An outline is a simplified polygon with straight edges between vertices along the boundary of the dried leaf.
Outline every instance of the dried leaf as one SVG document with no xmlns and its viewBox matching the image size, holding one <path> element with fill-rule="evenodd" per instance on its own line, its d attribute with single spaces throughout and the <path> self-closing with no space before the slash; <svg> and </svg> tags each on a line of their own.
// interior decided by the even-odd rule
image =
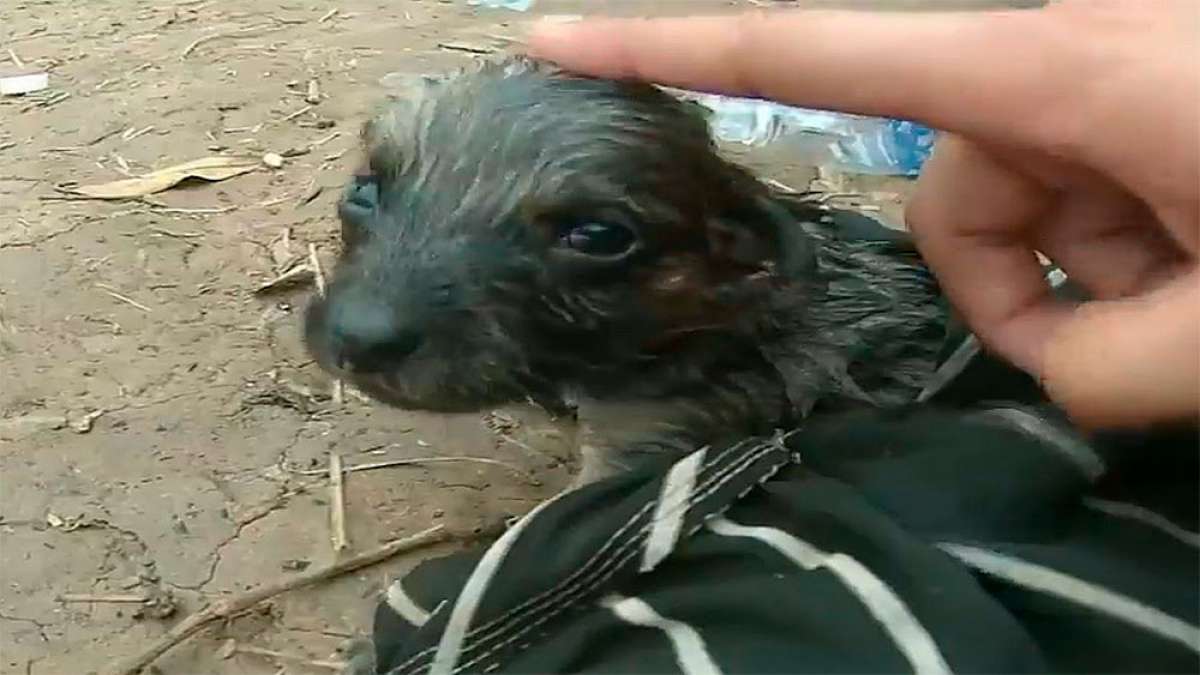
<svg viewBox="0 0 1200 675">
<path fill-rule="evenodd" d="M 220 181 L 254 171 L 258 166 L 258 162 L 251 159 L 228 157 L 208 157 L 165 168 L 134 178 L 115 181 L 107 183 L 76 188 L 72 192 L 89 197 L 101 199 L 124 199 L 140 197 L 164 191 L 173 187 L 188 179 L 199 179 L 209 181 Z"/>
</svg>

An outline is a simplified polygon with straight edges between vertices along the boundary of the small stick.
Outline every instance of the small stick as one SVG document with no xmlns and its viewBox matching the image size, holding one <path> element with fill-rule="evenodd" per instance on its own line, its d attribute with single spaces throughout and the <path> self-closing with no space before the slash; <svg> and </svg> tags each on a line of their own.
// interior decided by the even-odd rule
<svg viewBox="0 0 1200 675">
<path fill-rule="evenodd" d="M 119 300 L 127 303 L 139 309 L 148 313 L 154 311 L 149 307 L 136 301 L 129 297 L 117 292 L 109 286 L 101 283 L 97 283 L 96 286 L 112 297 Z"/>
<path fill-rule="evenodd" d="M 434 526 L 406 538 L 394 540 L 374 549 L 337 562 L 328 567 L 286 578 L 242 594 L 212 603 L 179 622 L 170 631 L 141 653 L 114 663 L 105 671 L 106 675 L 135 675 L 161 655 L 203 629 L 212 622 L 231 618 L 252 608 L 261 602 L 283 593 L 337 577 L 388 559 L 402 553 L 444 541 L 449 538 L 443 525 Z"/>
<path fill-rule="evenodd" d="M 529 480 L 534 484 L 541 484 L 515 465 L 498 460 L 480 457 L 464 456 L 441 456 L 439 457 L 424 457 L 389 460 L 371 463 L 365 463 L 342 468 L 344 473 L 348 473 L 420 464 L 446 462 L 470 462 L 483 463 L 503 467 Z M 324 475 L 328 472 L 332 478 L 332 466 L 328 471 L 324 469 L 315 469 L 311 470 L 297 469 L 285 465 L 283 468 L 290 473 L 307 476 Z"/>
<path fill-rule="evenodd" d="M 347 548 L 347 536 L 345 528 L 345 508 L 344 477 L 341 456 L 334 452 L 330 452 L 328 470 L 330 481 L 331 505 L 331 536 L 334 553 L 339 553 Z"/>
<path fill-rule="evenodd" d="M 308 243 L 309 262 L 309 266 L 314 275 L 319 296 L 325 296 L 327 287 L 324 272 L 317 254 L 317 249 L 314 243 Z"/>
<path fill-rule="evenodd" d="M 339 12 L 339 8 L 334 8 L 325 13 L 319 20 L 318 18 L 318 23 L 324 23 L 331 19 Z"/>
<path fill-rule="evenodd" d="M 130 141 L 153 130 L 156 127 L 150 125 L 136 131 L 134 127 L 130 127 L 122 136 L 122 140 L 126 142 Z"/>
<path fill-rule="evenodd" d="M 184 60 L 201 45 L 207 42 L 228 37 L 237 37 L 242 34 L 270 28 L 283 28 L 270 22 L 266 24 L 260 24 L 229 32 L 215 34 L 202 37 L 194 41 L 183 50 L 180 55 L 180 59 Z"/>
<path fill-rule="evenodd" d="M 337 138 L 341 135 L 341 132 L 335 131 L 328 135 L 311 143 L 310 144 L 310 148 L 318 147 L 327 143 Z"/>
<path fill-rule="evenodd" d="M 449 51 L 456 51 L 480 55 L 493 54 L 497 49 L 486 46 L 478 46 L 464 43 L 448 42 L 440 42 L 436 47 Z"/>
<path fill-rule="evenodd" d="M 300 264 L 292 268 L 286 272 L 258 286 L 254 291 L 255 294 L 264 294 L 282 288 L 310 281 L 313 277 L 312 270 L 306 265 Z"/>
<path fill-rule="evenodd" d="M 309 266 L 314 276 L 319 297 L 325 297 L 327 287 L 325 276 L 317 252 L 316 244 L 308 243 L 309 261 Z M 342 405 L 344 402 L 344 382 L 340 379 L 334 379 L 332 397 L 335 404 Z"/>
<path fill-rule="evenodd" d="M 154 64 L 151 62 L 146 62 L 132 69 L 126 73 L 125 77 L 129 77 L 149 68 L 153 67 Z"/>
<path fill-rule="evenodd" d="M 286 194 L 283 196 L 263 201 L 256 205 L 260 208 L 269 208 L 293 199 L 294 195 L 290 194 Z"/>
<path fill-rule="evenodd" d="M 11 47 L 7 51 L 10 58 L 15 66 L 19 69 L 24 68 L 24 64 L 15 51 Z"/>
<path fill-rule="evenodd" d="M 164 207 L 148 202 L 152 206 L 155 213 L 189 215 L 211 215 L 227 213 L 236 209 L 236 206 L 218 207 L 194 208 L 182 208 Z"/>
<path fill-rule="evenodd" d="M 769 177 L 761 179 L 765 184 L 769 185 L 789 194 L 796 194 L 799 192 L 790 186 L 778 180 Z"/>
<path fill-rule="evenodd" d="M 69 603 L 90 603 L 94 602 L 103 603 L 116 603 L 143 604 L 151 600 L 144 595 L 136 594 L 99 595 L 91 594 L 62 594 L 57 599 L 62 602 Z"/>
<path fill-rule="evenodd" d="M 283 661 L 306 665 L 312 667 L 340 671 L 346 666 L 344 662 L 321 660 L 310 660 L 299 656 L 257 647 L 236 645 L 232 653 L 258 656 Z"/>
<path fill-rule="evenodd" d="M 147 228 L 150 231 L 166 236 L 185 239 L 194 238 L 201 238 L 205 236 L 205 233 L 185 232 L 177 232 L 164 228 L 151 226 Z"/>
<path fill-rule="evenodd" d="M 307 105 L 281 118 L 280 122 L 285 122 L 290 121 L 312 110 L 314 106 L 310 105 Z"/>
</svg>

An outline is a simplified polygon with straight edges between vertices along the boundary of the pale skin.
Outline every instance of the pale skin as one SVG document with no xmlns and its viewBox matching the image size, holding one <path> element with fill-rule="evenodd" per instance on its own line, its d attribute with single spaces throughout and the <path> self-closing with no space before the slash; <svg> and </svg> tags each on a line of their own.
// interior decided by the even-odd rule
<svg viewBox="0 0 1200 675">
<path fill-rule="evenodd" d="M 921 175 L 906 215 L 909 226 L 948 294 L 987 346 L 1041 379 L 1049 394 L 1081 423 L 1093 427 L 1133 427 L 1200 417 L 1200 4 L 1192 0 L 1064 0 L 1036 10 L 914 14 L 791 10 L 732 16 L 541 23 L 531 31 L 529 50 L 573 70 L 606 77 L 635 78 L 681 87 L 767 98 L 800 105 L 916 120 L 946 131 Z M 1050 257 L 1095 298 L 1081 306 L 1066 306 L 1052 299 L 1034 252 Z"/>
</svg>

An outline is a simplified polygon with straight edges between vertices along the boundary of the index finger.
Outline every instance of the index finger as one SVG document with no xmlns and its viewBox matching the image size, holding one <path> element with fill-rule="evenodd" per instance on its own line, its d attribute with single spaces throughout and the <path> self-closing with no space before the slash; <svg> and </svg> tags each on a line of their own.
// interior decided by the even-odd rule
<svg viewBox="0 0 1200 675">
<path fill-rule="evenodd" d="M 778 100 L 802 106 L 908 119 L 978 138 L 1041 145 L 1044 138 L 1013 138 L 1024 133 L 1037 134 L 1038 124 L 1026 124 L 1063 94 L 1061 90 L 1031 88 L 1030 82 L 1047 81 L 1047 69 L 1070 68 L 1051 52 L 1057 43 L 1043 9 L 978 12 L 919 13 L 803 10 L 797 9 L 705 17 L 642 19 L 590 19 L 575 23 L 544 23 L 534 27 L 528 42 L 531 53 L 573 70 L 607 78 L 638 79 L 684 88 Z"/>
</svg>

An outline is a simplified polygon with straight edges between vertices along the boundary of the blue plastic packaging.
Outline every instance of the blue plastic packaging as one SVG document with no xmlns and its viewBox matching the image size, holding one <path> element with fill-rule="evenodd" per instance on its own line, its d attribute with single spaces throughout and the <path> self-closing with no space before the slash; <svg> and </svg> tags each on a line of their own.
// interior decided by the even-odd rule
<svg viewBox="0 0 1200 675">
<path fill-rule="evenodd" d="M 682 97 L 699 103 L 710 111 L 709 123 L 714 135 L 721 140 L 755 146 L 784 143 L 815 163 L 853 173 L 914 176 L 931 154 L 936 132 L 928 127 L 908 121 L 852 115 L 829 111 L 798 108 L 762 100 L 689 92 L 674 92 Z"/>
<path fill-rule="evenodd" d="M 501 8 L 519 11 L 528 11 L 534 3 L 534 0 L 468 0 L 468 5 L 480 6 L 488 8 Z"/>
</svg>

